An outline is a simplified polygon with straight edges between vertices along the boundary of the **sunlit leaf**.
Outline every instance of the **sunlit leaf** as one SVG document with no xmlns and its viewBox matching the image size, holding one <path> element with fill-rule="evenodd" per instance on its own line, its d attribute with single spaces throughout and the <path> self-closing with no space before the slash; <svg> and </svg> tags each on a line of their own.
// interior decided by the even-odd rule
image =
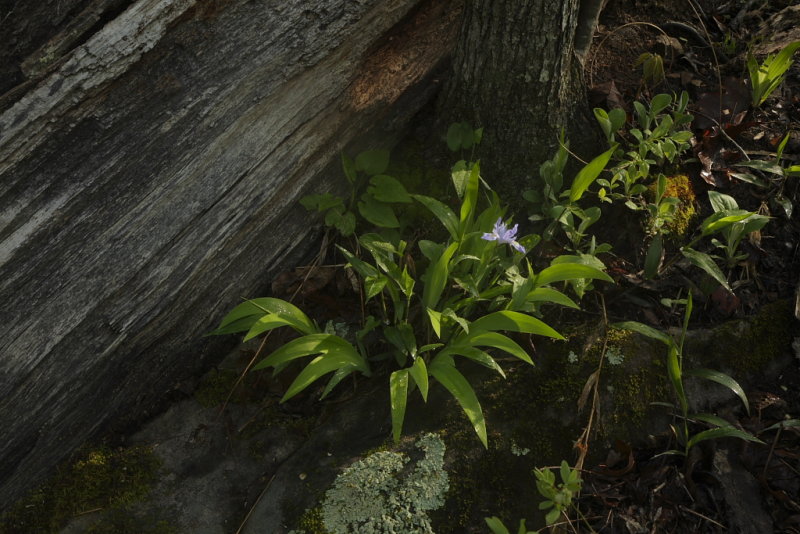
<svg viewBox="0 0 800 534">
<path fill-rule="evenodd" d="M 727 427 L 719 427 L 706 430 L 692 436 L 688 441 L 687 448 L 690 448 L 699 443 L 706 440 L 730 437 L 736 437 L 748 441 L 763 444 L 763 442 L 751 434 L 747 432 L 729 426 Z"/>
<path fill-rule="evenodd" d="M 414 380 L 418 387 L 423 398 L 423 400 L 427 402 L 428 391 L 429 387 L 428 376 L 428 372 L 426 364 L 422 357 L 418 357 L 413 364 L 408 370 L 410 375 Z"/>
<path fill-rule="evenodd" d="M 569 198 L 570 202 L 576 202 L 600 174 L 605 167 L 613 153 L 616 149 L 616 145 L 609 150 L 598 156 L 581 169 L 575 177 L 571 186 Z"/>
<path fill-rule="evenodd" d="M 504 310 L 489 314 L 477 319 L 470 324 L 470 333 L 477 333 L 483 331 L 509 331 L 541 335 L 551 337 L 557 339 L 564 339 L 561 335 L 545 323 L 535 318 L 525 314 L 512 311 Z"/>
<path fill-rule="evenodd" d="M 620 329 L 633 331 L 653 339 L 660 341 L 668 346 L 672 345 L 676 342 L 666 333 L 644 324 L 633 321 L 626 321 L 612 324 L 612 327 Z"/>
</svg>

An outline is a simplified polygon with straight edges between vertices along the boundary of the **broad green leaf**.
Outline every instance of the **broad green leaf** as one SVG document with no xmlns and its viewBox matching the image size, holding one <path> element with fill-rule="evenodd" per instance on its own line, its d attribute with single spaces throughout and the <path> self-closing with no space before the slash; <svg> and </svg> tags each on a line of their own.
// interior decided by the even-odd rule
<svg viewBox="0 0 800 534">
<path fill-rule="evenodd" d="M 613 323 L 611 326 L 618 329 L 629 330 L 646 336 L 652 339 L 660 341 L 668 346 L 671 346 L 675 344 L 674 339 L 664 332 L 638 322 L 632 321 Z"/>
<path fill-rule="evenodd" d="M 460 122 L 458 123 L 454 123 L 449 126 L 446 136 L 446 141 L 449 149 L 454 152 L 458 151 L 462 149 L 467 149 L 471 148 L 475 140 L 475 135 L 473 130 L 469 124 L 465 122 Z"/>
<path fill-rule="evenodd" d="M 503 310 L 486 315 L 472 322 L 470 326 L 470 332 L 476 334 L 482 331 L 509 331 L 541 335 L 551 337 L 557 339 L 565 339 L 559 333 L 543 322 L 535 318 L 525 314 L 513 311 Z"/>
<path fill-rule="evenodd" d="M 474 361 L 496 372 L 505 378 L 505 373 L 496 361 L 486 352 L 473 346 L 463 343 L 447 345 L 437 356 L 453 356 L 457 355 L 465 357 Z"/>
<path fill-rule="evenodd" d="M 321 355 L 313 359 L 301 372 L 287 390 L 280 402 L 284 402 L 302 391 L 311 384 L 328 373 L 343 368 L 349 368 L 354 371 L 366 369 L 366 363 L 350 344 L 345 342 L 327 350 Z"/>
<path fill-rule="evenodd" d="M 681 248 L 681 253 L 694 265 L 702 269 L 730 292 L 732 292 L 723 273 L 711 257 L 707 254 L 685 247 Z"/>
<path fill-rule="evenodd" d="M 595 158 L 580 170 L 573 181 L 569 198 L 570 202 L 576 202 L 600 174 L 605 167 L 617 147 L 615 146 Z"/>
<path fill-rule="evenodd" d="M 321 400 L 325 399 L 333 389 L 339 383 L 353 372 L 355 368 L 348 366 L 340 368 L 335 372 L 326 385 L 324 390 L 320 397 L 320 401 Z"/>
<path fill-rule="evenodd" d="M 310 211 L 325 211 L 336 206 L 340 206 L 345 207 L 342 199 L 329 193 L 324 194 L 314 194 L 305 196 L 299 200 L 301 205 Z"/>
<path fill-rule="evenodd" d="M 422 357 L 418 357 L 412 366 L 408 368 L 409 373 L 419 388 L 424 401 L 427 402 L 428 391 L 429 387 L 428 376 L 428 372 L 426 364 Z"/>
<path fill-rule="evenodd" d="M 706 430 L 692 436 L 687 443 L 687 448 L 690 448 L 699 443 L 706 440 L 730 437 L 734 437 L 753 442 L 763 444 L 763 442 L 751 434 L 735 428 L 731 426 L 726 427 L 719 427 Z"/>
<path fill-rule="evenodd" d="M 412 197 L 424 206 L 437 217 L 453 239 L 458 239 L 458 219 L 453 211 L 443 203 L 433 198 L 423 195 L 414 194 Z"/>
<path fill-rule="evenodd" d="M 423 291 L 423 304 L 428 308 L 435 309 L 448 280 L 450 259 L 458 247 L 458 243 L 451 243 L 436 262 L 430 265 L 426 271 L 427 279 Z"/>
<path fill-rule="evenodd" d="M 502 522 L 498 517 L 485 517 L 485 522 L 492 532 L 492 534 L 510 534 L 508 530 Z"/>
<path fill-rule="evenodd" d="M 721 212 L 725 210 L 734 210 L 739 209 L 737 202 L 733 197 L 718 192 L 713 190 L 708 191 L 708 195 L 712 208 L 716 212 Z"/>
<path fill-rule="evenodd" d="M 579 307 L 575 302 L 563 293 L 548 287 L 539 287 L 529 292 L 526 298 L 526 302 L 547 302 L 557 304 L 571 308 L 578 309 Z"/>
<path fill-rule="evenodd" d="M 389 150 L 379 149 L 377 150 L 370 150 L 362 152 L 356 157 L 355 164 L 356 170 L 362 171 L 371 176 L 374 175 L 379 175 L 385 172 L 388 167 L 389 161 Z"/>
<path fill-rule="evenodd" d="M 597 279 L 614 283 L 613 280 L 605 273 L 593 267 L 578 263 L 559 263 L 546 268 L 539 272 L 536 276 L 534 285 L 537 288 L 556 282 L 580 279 Z"/>
<path fill-rule="evenodd" d="M 243 341 L 247 341 L 265 332 L 284 326 L 294 326 L 292 322 L 277 314 L 267 314 L 258 319 L 253 325 L 244 337 Z"/>
<path fill-rule="evenodd" d="M 649 246 L 645 260 L 644 271 L 644 277 L 647 279 L 652 279 L 658 273 L 658 269 L 660 265 L 663 251 L 663 239 L 661 234 L 657 234 L 653 239 Z"/>
<path fill-rule="evenodd" d="M 454 164 L 451 171 L 451 179 L 459 199 L 463 198 L 467 182 L 471 173 L 470 169 L 467 168 L 467 162 L 464 160 L 460 160 Z"/>
<path fill-rule="evenodd" d="M 526 351 L 518 344 L 510 338 L 502 334 L 495 332 L 479 332 L 467 336 L 466 342 L 474 346 L 486 346 L 498 349 L 506 352 L 532 365 L 533 363 Z"/>
<path fill-rule="evenodd" d="M 371 177 L 370 181 L 370 186 L 367 192 L 379 201 L 386 202 L 411 203 L 412 199 L 403 185 L 396 179 L 388 175 L 382 174 Z"/>
<path fill-rule="evenodd" d="M 308 335 L 292 340 L 279 348 L 253 367 L 254 370 L 270 367 L 275 367 L 293 360 L 310 355 L 335 351 L 342 357 L 349 358 L 349 362 L 366 375 L 370 374 L 368 364 L 349 342 L 338 336 L 330 334 L 319 333 Z"/>
<path fill-rule="evenodd" d="M 359 213 L 369 222 L 379 227 L 388 228 L 399 228 L 400 225 L 391 206 L 376 199 L 370 195 L 364 194 L 358 204 Z"/>
<path fill-rule="evenodd" d="M 408 369 L 402 369 L 392 373 L 390 377 L 390 393 L 391 413 L 393 436 L 394 442 L 397 443 L 401 437 L 403 423 L 406 410 L 408 386 Z"/>
<path fill-rule="evenodd" d="M 388 281 L 387 277 L 383 275 L 376 276 L 369 276 L 364 278 L 365 301 L 368 301 L 375 296 L 381 293 Z"/>
<path fill-rule="evenodd" d="M 428 314 L 431 325 L 437 337 L 441 337 L 441 313 L 426 306 L 427 315 Z"/>
<path fill-rule="evenodd" d="M 220 335 L 243 332 L 249 330 L 253 325 L 261 316 L 259 315 L 248 315 L 250 316 L 243 317 L 236 320 L 203 335 L 205 336 Z"/>
<path fill-rule="evenodd" d="M 747 413 L 749 416 L 749 405 L 747 397 L 743 389 L 737 381 L 728 375 L 719 371 L 705 368 L 688 370 L 683 374 L 703 378 L 721 384 L 729 389 L 741 399 L 745 407 Z"/>
<path fill-rule="evenodd" d="M 724 427 L 733 426 L 730 422 L 718 416 L 712 414 L 704 413 L 697 414 L 692 414 L 691 418 L 695 420 L 709 424 L 716 427 Z"/>
<path fill-rule="evenodd" d="M 286 325 L 291 327 L 299 332 L 303 334 L 308 334 L 315 333 L 319 331 L 311 319 L 296 306 L 284 300 L 270 297 L 265 297 L 250 300 L 245 303 L 234 308 L 223 320 L 222 326 L 228 324 L 232 318 L 235 320 L 241 317 L 249 315 L 254 315 L 253 310 L 260 310 L 260 315 L 267 315 L 271 314 L 277 316 L 275 319 L 285 321 Z"/>
<path fill-rule="evenodd" d="M 484 416 L 480 404 L 474 391 L 467 380 L 452 364 L 452 359 L 436 356 L 429 367 L 430 374 L 445 387 L 458 402 L 467 416 L 484 447 L 488 449 L 488 440 Z"/>
<path fill-rule="evenodd" d="M 419 240 L 417 244 L 419 248 L 422 253 L 429 261 L 434 262 L 441 256 L 446 247 L 444 244 L 438 243 L 428 240 Z"/>
<path fill-rule="evenodd" d="M 743 210 L 726 210 L 712 214 L 701 223 L 702 236 L 705 236 L 720 231 L 733 224 L 741 221 L 753 215 L 753 213 Z"/>
<path fill-rule="evenodd" d="M 650 114 L 654 117 L 672 103 L 672 97 L 668 94 L 663 93 L 654 96 L 650 103 Z"/>
<path fill-rule="evenodd" d="M 348 264 L 363 278 L 380 276 L 379 271 L 373 266 L 364 262 L 360 259 L 342 247 L 337 244 L 337 247 L 347 260 Z"/>
</svg>

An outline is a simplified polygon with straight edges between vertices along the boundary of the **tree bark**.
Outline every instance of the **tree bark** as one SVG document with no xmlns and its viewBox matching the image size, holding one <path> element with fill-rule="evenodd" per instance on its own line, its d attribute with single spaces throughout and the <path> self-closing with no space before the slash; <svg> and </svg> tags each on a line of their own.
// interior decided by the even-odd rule
<svg viewBox="0 0 800 534">
<path fill-rule="evenodd" d="M 585 92 L 580 62 L 573 47 L 579 20 L 579 0 L 550 1 L 544 0 L 467 0 L 458 44 L 453 63 L 453 72 L 439 101 L 442 116 L 450 122 L 466 120 L 476 127 L 484 127 L 483 139 L 478 153 L 482 162 L 481 171 L 504 200 L 514 206 L 519 206 L 520 191 L 535 185 L 539 165 L 554 155 L 560 130 L 564 128 L 575 146 L 587 145 L 594 140 L 584 96 Z"/>
<path fill-rule="evenodd" d="M 222 344 L 236 343 L 235 336 L 214 342 L 201 338 L 243 297 L 260 296 L 275 274 L 297 262 L 313 248 L 313 226 L 297 201 L 303 194 L 337 187 L 339 151 L 391 146 L 414 114 L 435 95 L 434 79 L 452 45 L 453 3 L 435 0 L 137 0 L 121 14 L 104 11 L 124 1 L 69 2 L 91 21 L 70 26 L 77 30 L 53 36 L 50 49 L 33 42 L 18 90 L 8 90 L 10 107 L 0 114 L 0 443 L 0 509 L 51 472 L 54 465 L 113 422 L 136 421 L 152 412 L 171 391 L 190 389 L 192 379 L 224 354 Z M 93 31 L 92 19 L 112 18 Z M 37 2 L 17 3 L 18 10 L 37 6 Z M 76 41 L 69 35 L 88 32 L 89 36 Z"/>
</svg>

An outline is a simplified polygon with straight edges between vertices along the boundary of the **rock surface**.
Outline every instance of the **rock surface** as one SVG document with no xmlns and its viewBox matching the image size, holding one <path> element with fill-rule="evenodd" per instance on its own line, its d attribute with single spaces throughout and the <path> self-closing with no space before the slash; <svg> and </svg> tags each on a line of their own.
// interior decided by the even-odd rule
<svg viewBox="0 0 800 534">
<path fill-rule="evenodd" d="M 33 77 L 6 94 L 0 119 L 0 381 L 0 506 L 6 506 L 49 473 L 56 462 L 114 421 L 134 421 L 154 409 L 169 390 L 189 388 L 194 376 L 221 352 L 219 343 L 200 339 L 239 298 L 263 292 L 273 274 L 313 249 L 308 217 L 295 201 L 305 192 L 335 187 L 336 164 L 329 164 L 343 148 L 353 151 L 376 144 L 388 146 L 434 91 L 433 74 L 450 50 L 457 8 L 441 0 L 257 0 L 137 0 L 91 34 L 79 47 L 72 40 L 52 52 L 64 55 L 38 71 L 28 63 L 22 71 Z M 126 7 L 124 2 L 72 2 L 69 6 L 89 11 Z"/>
</svg>

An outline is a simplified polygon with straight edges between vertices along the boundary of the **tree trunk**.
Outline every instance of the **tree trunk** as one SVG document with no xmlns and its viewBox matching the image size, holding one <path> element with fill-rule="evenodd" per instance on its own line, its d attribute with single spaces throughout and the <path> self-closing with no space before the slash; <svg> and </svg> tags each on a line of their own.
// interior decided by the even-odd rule
<svg viewBox="0 0 800 534">
<path fill-rule="evenodd" d="M 573 45 L 579 22 L 579 0 L 548 1 L 544 0 L 467 0 L 458 45 L 453 63 L 453 72 L 439 100 L 442 116 L 451 122 L 466 121 L 485 130 L 478 154 L 482 161 L 482 173 L 508 204 L 519 206 L 520 191 L 533 186 L 538 177 L 538 166 L 553 155 L 558 144 L 559 131 L 564 127 L 574 146 L 588 145 L 595 139 L 586 108 L 581 64 Z M 596 10 L 588 10 L 586 17 L 596 17 Z M 596 0 L 584 0 L 584 3 L 596 4 Z"/>
<path fill-rule="evenodd" d="M 273 276 L 316 248 L 308 215 L 296 202 L 301 195 L 337 187 L 339 151 L 391 145 L 417 110 L 433 97 L 439 64 L 450 51 L 456 12 L 447 0 L 71 0 L 64 4 L 86 20 L 61 22 L 44 42 L 28 42 L 16 67 L 17 85 L 0 98 L 0 439 L 0 509 L 51 472 L 54 464 L 115 421 L 143 418 L 172 390 L 190 390 L 192 378 L 223 355 L 221 343 L 237 342 L 234 336 L 214 343 L 202 338 L 240 298 L 259 296 Z M 14 2 L 14 18 L 37 14 L 38 2 Z"/>
</svg>

